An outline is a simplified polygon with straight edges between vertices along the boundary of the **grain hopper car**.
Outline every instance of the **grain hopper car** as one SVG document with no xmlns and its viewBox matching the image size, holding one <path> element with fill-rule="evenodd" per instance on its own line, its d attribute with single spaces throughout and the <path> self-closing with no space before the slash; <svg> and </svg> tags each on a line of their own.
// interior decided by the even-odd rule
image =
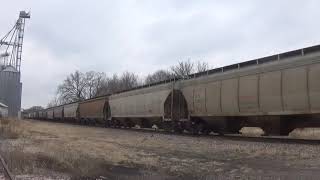
<svg viewBox="0 0 320 180">
<path fill-rule="evenodd" d="M 47 109 L 46 114 L 47 119 L 66 119 L 77 120 L 82 123 L 104 123 L 110 127 L 130 127 L 137 126 L 150 128 L 154 126 L 172 131 L 188 131 L 196 134 L 201 133 L 207 134 L 213 131 L 221 134 L 228 133 L 238 133 L 242 127 L 259 127 L 264 130 L 265 134 L 277 134 L 286 135 L 295 128 L 312 127 L 320 127 L 320 45 L 306 48 L 275 55 L 244 62 L 193 74 L 186 78 L 180 79 L 173 79 L 143 86 L 105 96 Z"/>
</svg>

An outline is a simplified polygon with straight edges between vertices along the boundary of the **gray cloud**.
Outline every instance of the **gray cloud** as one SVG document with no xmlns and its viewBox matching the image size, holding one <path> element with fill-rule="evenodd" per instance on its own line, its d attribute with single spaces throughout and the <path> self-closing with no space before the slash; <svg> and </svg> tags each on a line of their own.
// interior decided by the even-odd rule
<svg viewBox="0 0 320 180">
<path fill-rule="evenodd" d="M 214 1 L 210 0 L 194 1 L 187 0 L 135 1 L 125 0 L 119 1 L 77 0 L 50 0 L 44 1 L 36 0 L 24 1 L 14 0 L 6 3 L 0 17 L 0 35 L 4 35 L 9 30 L 21 9 L 31 10 L 32 18 L 27 22 L 22 67 L 23 95 L 23 107 L 29 107 L 33 105 L 45 105 L 54 95 L 57 85 L 70 73 L 76 70 L 86 71 L 93 70 L 105 72 L 109 75 L 116 72 L 120 73 L 126 70 L 135 72 L 143 76 L 160 68 L 167 68 L 181 60 L 189 58 L 196 60 L 208 61 L 211 67 L 216 67 L 298 48 L 314 45 L 320 43 L 319 24 L 316 20 L 320 17 L 318 9 L 320 2 L 315 0 L 303 1 L 255 1 L 251 0 L 237 1 Z"/>
</svg>

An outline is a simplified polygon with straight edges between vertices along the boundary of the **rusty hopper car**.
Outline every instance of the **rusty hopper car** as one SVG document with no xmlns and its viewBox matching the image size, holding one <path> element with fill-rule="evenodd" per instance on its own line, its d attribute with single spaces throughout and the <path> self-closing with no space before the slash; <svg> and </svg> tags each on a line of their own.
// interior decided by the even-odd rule
<svg viewBox="0 0 320 180">
<path fill-rule="evenodd" d="M 49 120 L 53 120 L 54 118 L 54 113 L 53 108 L 48 108 L 46 111 L 48 121 Z"/>
<path fill-rule="evenodd" d="M 153 125 L 169 127 L 169 129 L 172 122 L 177 122 L 180 120 L 184 120 L 188 119 L 187 104 L 180 91 L 175 89 L 175 85 L 172 81 L 172 83 L 162 84 L 154 86 L 120 93 L 116 94 L 110 96 L 109 101 L 111 110 L 111 114 L 110 125 L 121 126 L 126 126 L 131 127 L 135 125 L 139 125 L 142 127 L 152 127 Z"/>
<path fill-rule="evenodd" d="M 55 120 L 63 120 L 64 114 L 64 110 L 63 106 L 58 106 L 53 108 L 54 114 L 54 116 L 53 116 Z"/>
<path fill-rule="evenodd" d="M 78 109 L 79 103 L 77 102 L 75 103 L 73 103 L 64 105 L 64 119 L 67 121 L 76 121 L 78 119 L 79 113 Z"/>
<path fill-rule="evenodd" d="M 320 47 L 316 46 L 255 60 L 233 65 L 209 71 L 207 75 L 182 81 L 180 87 L 188 103 L 189 112 L 192 121 L 197 124 L 200 131 L 226 131 L 237 132 L 241 127 L 248 126 L 253 126 L 260 127 L 268 134 L 287 134 L 295 128 L 300 127 L 310 127 L 319 126 L 320 120 L 319 116 L 320 110 Z"/>
<path fill-rule="evenodd" d="M 79 117 L 80 123 L 90 124 L 94 123 L 93 124 L 97 123 L 100 124 L 105 124 L 105 122 L 108 117 L 109 112 L 108 97 L 106 96 L 102 97 L 100 97 L 79 102 Z"/>
</svg>

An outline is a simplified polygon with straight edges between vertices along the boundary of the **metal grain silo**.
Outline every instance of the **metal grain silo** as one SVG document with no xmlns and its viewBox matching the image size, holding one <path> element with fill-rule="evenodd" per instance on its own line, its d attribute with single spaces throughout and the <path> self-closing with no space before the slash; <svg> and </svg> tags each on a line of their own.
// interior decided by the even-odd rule
<svg viewBox="0 0 320 180">
<path fill-rule="evenodd" d="M 22 84 L 20 81 L 20 72 L 19 72 L 12 66 L 8 66 L 0 68 L 0 101 L 8 106 L 8 116 L 11 117 L 17 117 L 20 111 L 21 107 L 21 102 Z"/>
<path fill-rule="evenodd" d="M 8 117 L 20 117 L 21 102 L 22 84 L 20 81 L 20 75 L 22 55 L 22 50 L 23 40 L 24 34 L 25 20 L 30 18 L 30 14 L 24 11 L 20 11 L 18 19 L 13 27 L 0 41 L 0 101 L 4 103 L 8 106 Z"/>
</svg>

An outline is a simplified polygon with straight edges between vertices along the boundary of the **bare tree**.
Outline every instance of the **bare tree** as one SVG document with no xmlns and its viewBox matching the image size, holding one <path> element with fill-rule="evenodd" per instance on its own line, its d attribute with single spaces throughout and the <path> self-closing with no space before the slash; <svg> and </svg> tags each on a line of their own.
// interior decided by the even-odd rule
<svg viewBox="0 0 320 180">
<path fill-rule="evenodd" d="M 181 61 L 177 64 L 179 65 L 173 66 L 171 67 L 171 71 L 173 72 L 175 76 L 183 78 L 186 78 L 187 77 L 194 72 L 194 64 L 189 60 L 187 61 Z"/>
<path fill-rule="evenodd" d="M 147 76 L 145 80 L 145 84 L 149 84 L 162 81 L 172 78 L 173 78 L 173 74 L 168 71 L 163 70 L 159 70 L 155 72 L 154 73 Z"/>
<path fill-rule="evenodd" d="M 197 73 L 201 72 L 205 72 L 205 71 L 209 70 L 209 66 L 207 62 L 203 62 L 199 61 L 197 62 L 196 71 Z"/>
<path fill-rule="evenodd" d="M 130 89 L 137 86 L 138 86 L 138 76 L 135 74 L 127 71 L 125 72 L 121 75 L 120 82 L 120 86 L 121 88 L 119 89 L 124 90 Z"/>
<path fill-rule="evenodd" d="M 55 107 L 56 106 L 61 105 L 61 102 L 58 97 L 54 97 L 47 105 L 47 108 Z"/>
<path fill-rule="evenodd" d="M 91 71 L 84 73 L 76 71 L 71 74 L 58 86 L 57 91 L 57 98 L 54 98 L 48 105 L 48 107 L 56 106 L 61 104 L 73 102 L 95 97 L 101 95 L 105 95 L 133 88 L 142 83 L 137 74 L 126 71 L 120 77 L 116 74 L 109 78 L 103 73 Z M 148 75 L 144 81 L 145 84 L 149 84 L 173 78 L 174 77 L 179 77 L 186 78 L 191 74 L 195 72 L 203 72 L 208 70 L 208 63 L 202 62 L 199 61 L 196 65 L 189 60 L 187 61 L 180 61 L 177 66 L 172 66 L 169 71 L 163 70 L 159 70 L 152 74 Z"/>
<path fill-rule="evenodd" d="M 42 110 L 45 109 L 41 106 L 33 106 L 29 108 L 24 110 L 24 112 L 29 112 Z"/>
<path fill-rule="evenodd" d="M 112 78 L 107 78 L 106 82 L 104 86 L 105 86 L 105 93 L 108 94 L 109 94 L 120 91 L 121 89 L 120 84 L 120 80 L 117 74 L 113 74 Z"/>
<path fill-rule="evenodd" d="M 92 98 L 97 96 L 100 95 L 99 89 L 100 90 L 103 83 L 106 78 L 106 75 L 103 73 L 96 72 L 92 71 L 90 71 L 85 74 L 85 84 L 86 82 L 85 91 L 85 98 Z"/>
<path fill-rule="evenodd" d="M 105 73 L 98 73 L 95 79 L 95 85 L 94 96 L 97 97 L 95 96 L 106 95 L 101 91 L 103 86 L 105 85 L 103 84 L 106 84 L 107 77 Z"/>
<path fill-rule="evenodd" d="M 85 76 L 84 74 L 78 71 L 76 71 L 68 76 L 63 82 L 62 84 L 58 86 L 57 93 L 61 102 L 63 103 L 67 103 L 77 101 L 82 100 L 86 98 L 85 89 L 87 85 L 86 81 Z"/>
<path fill-rule="evenodd" d="M 138 77 L 136 74 L 128 72 L 124 72 L 120 77 L 116 74 L 112 74 L 114 75 L 110 78 L 106 78 L 101 81 L 101 85 L 98 89 L 98 94 L 101 95 L 111 94 L 117 92 L 124 90 L 130 89 L 139 85 L 139 82 Z"/>
</svg>

